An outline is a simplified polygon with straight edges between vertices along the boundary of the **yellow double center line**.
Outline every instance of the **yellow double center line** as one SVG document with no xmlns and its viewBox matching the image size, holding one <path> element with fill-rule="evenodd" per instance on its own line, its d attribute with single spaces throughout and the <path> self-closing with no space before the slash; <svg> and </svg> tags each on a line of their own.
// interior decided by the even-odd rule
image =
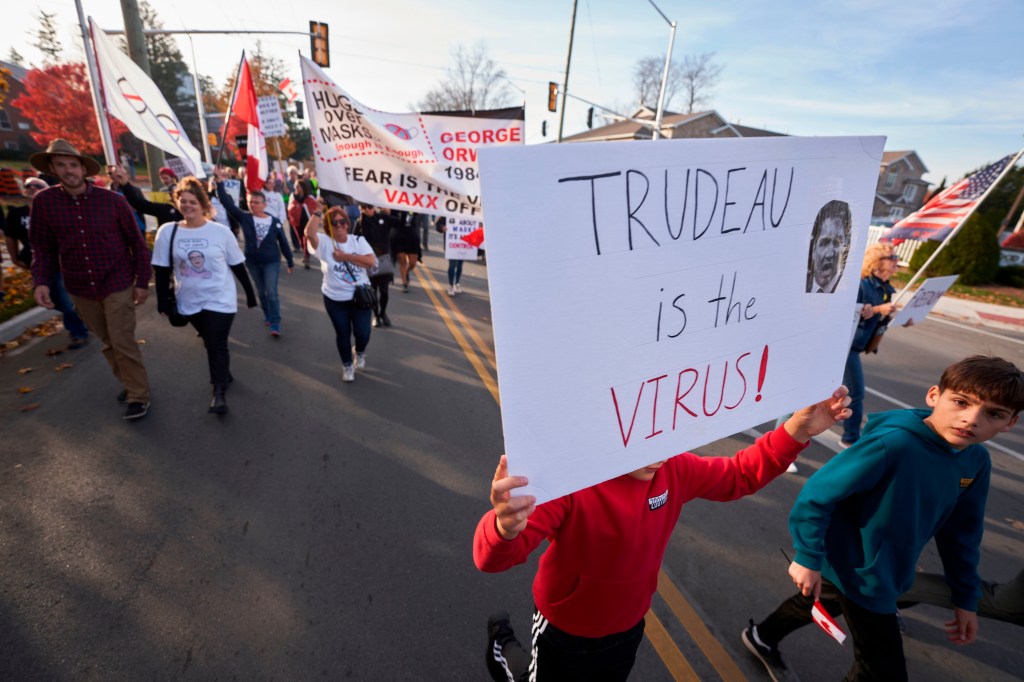
<svg viewBox="0 0 1024 682">
<path fill-rule="evenodd" d="M 443 321 L 477 373 L 485 387 L 500 406 L 500 399 L 496 379 L 492 372 L 496 372 L 496 359 L 492 348 L 482 338 L 451 298 L 446 295 L 444 287 L 427 265 L 423 263 L 413 271 Z M 663 571 L 658 572 L 658 593 L 722 679 L 728 682 L 738 682 L 747 680 L 740 669 L 710 631 L 684 596 Z M 695 682 L 700 679 L 653 610 L 649 610 L 646 616 L 645 634 L 675 681 Z"/>
</svg>

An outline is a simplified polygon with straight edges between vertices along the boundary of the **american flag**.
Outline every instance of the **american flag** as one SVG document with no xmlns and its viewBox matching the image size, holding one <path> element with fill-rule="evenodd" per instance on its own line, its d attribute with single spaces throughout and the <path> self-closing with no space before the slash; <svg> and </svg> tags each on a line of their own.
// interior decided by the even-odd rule
<svg viewBox="0 0 1024 682">
<path fill-rule="evenodd" d="M 998 178 L 1017 155 L 1011 154 L 993 164 L 961 180 L 934 197 L 918 211 L 898 222 L 885 237 L 885 241 L 910 239 L 929 240 L 943 240 L 962 223 L 964 219 L 973 209 L 978 201 Z"/>
</svg>

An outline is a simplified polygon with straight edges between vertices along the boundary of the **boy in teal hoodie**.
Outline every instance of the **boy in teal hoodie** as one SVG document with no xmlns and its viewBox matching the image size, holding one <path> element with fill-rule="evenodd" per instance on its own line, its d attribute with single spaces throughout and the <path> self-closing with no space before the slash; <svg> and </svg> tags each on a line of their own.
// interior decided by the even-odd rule
<svg viewBox="0 0 1024 682">
<path fill-rule="evenodd" d="M 778 644 L 787 634 L 811 622 L 812 603 L 818 598 L 832 616 L 843 614 L 853 642 L 855 661 L 845 680 L 907 680 L 907 672 L 896 614 L 896 599 L 913 584 L 916 563 L 926 543 L 934 536 L 953 597 L 954 616 L 946 625 L 949 641 L 964 645 L 975 641 L 980 580 L 977 570 L 991 466 L 988 451 L 980 444 L 1013 427 L 1024 404 L 1024 372 L 1001 358 L 974 356 L 950 365 L 925 397 L 930 410 L 896 410 L 871 416 L 861 440 L 832 459 L 807 481 L 788 520 L 797 554 L 788 571 L 800 592 L 780 605 L 767 619 L 742 631 L 743 644 L 763 663 L 774 681 L 793 679 L 778 650 Z"/>
</svg>

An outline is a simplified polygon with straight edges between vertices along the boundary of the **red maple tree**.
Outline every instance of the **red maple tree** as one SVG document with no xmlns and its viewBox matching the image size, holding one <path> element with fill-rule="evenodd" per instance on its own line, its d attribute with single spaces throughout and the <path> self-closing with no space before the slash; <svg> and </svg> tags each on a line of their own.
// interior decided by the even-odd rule
<svg viewBox="0 0 1024 682">
<path fill-rule="evenodd" d="M 56 138 L 63 138 L 77 148 L 81 154 L 102 155 L 103 149 L 89 84 L 84 63 L 59 63 L 39 69 L 29 70 L 24 81 L 25 92 L 11 103 L 22 112 L 25 118 L 31 121 L 39 132 L 31 132 L 34 141 L 44 146 Z M 121 121 L 108 116 L 115 140 L 128 129 Z"/>
</svg>

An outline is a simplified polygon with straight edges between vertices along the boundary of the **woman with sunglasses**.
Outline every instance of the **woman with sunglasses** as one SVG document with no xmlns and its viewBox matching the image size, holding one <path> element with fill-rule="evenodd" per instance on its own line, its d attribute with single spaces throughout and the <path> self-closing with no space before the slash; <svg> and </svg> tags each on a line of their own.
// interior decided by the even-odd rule
<svg viewBox="0 0 1024 682">
<path fill-rule="evenodd" d="M 366 360 L 366 349 L 370 339 L 372 310 L 358 307 L 353 300 L 357 284 L 369 285 L 368 270 L 378 265 L 372 248 L 365 238 L 349 234 L 349 220 L 344 209 L 338 206 L 327 208 L 321 198 L 305 227 L 306 246 L 309 254 L 317 256 L 323 275 L 322 291 L 325 308 L 335 330 L 337 347 L 343 366 L 343 382 L 354 382 L 355 369 L 364 369 Z M 352 340 L 355 336 L 355 359 L 353 355 Z"/>
</svg>

